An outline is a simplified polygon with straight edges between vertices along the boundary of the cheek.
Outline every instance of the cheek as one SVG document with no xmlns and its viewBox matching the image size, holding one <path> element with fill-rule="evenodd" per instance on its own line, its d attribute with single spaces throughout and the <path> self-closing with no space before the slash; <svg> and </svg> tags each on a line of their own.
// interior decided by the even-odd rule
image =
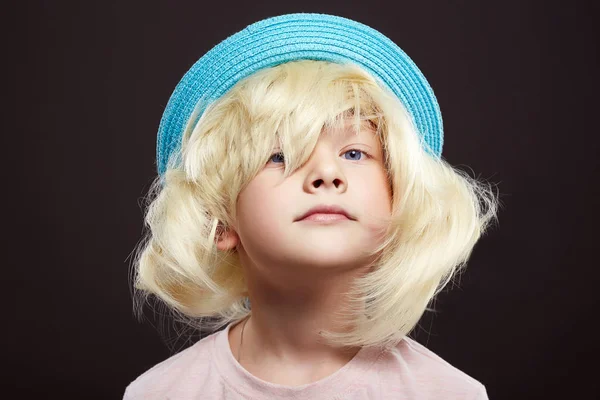
<svg viewBox="0 0 600 400">
<path fill-rule="evenodd" d="M 263 214 L 264 210 L 259 207 L 259 199 L 260 187 L 253 181 L 239 194 L 237 202 L 237 216 L 239 228 L 242 230 L 247 226 L 252 223 L 254 219 L 259 220 L 263 219 Z"/>
<path fill-rule="evenodd" d="M 368 207 L 370 212 L 381 217 L 391 215 L 391 189 L 385 172 L 381 171 L 377 171 L 364 177 L 362 185 L 361 185 L 364 189 L 360 191 L 362 198 L 364 204 Z"/>
<path fill-rule="evenodd" d="M 284 201 L 275 188 L 271 187 L 259 179 L 254 179 L 239 196 L 237 204 L 238 234 L 245 236 L 255 235 L 264 236 L 265 240 L 270 234 L 269 232 L 277 229 L 278 222 L 284 220 L 282 213 L 286 208 L 283 203 Z"/>
<path fill-rule="evenodd" d="M 379 245 L 384 240 L 389 227 L 390 219 L 392 210 L 391 191 L 389 187 L 388 181 L 386 176 L 382 176 L 370 188 L 373 194 L 368 200 L 371 208 L 370 212 L 372 218 L 367 225 L 370 232 L 373 245 Z"/>
</svg>

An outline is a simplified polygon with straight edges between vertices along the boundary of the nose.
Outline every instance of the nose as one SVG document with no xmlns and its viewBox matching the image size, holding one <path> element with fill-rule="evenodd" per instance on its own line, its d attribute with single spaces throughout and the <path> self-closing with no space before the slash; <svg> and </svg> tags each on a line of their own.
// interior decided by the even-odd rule
<svg viewBox="0 0 600 400">
<path fill-rule="evenodd" d="M 321 147 L 323 148 L 316 148 L 306 164 L 307 174 L 304 183 L 304 190 L 309 193 L 315 193 L 319 191 L 333 191 L 337 193 L 344 193 L 347 189 L 347 181 L 340 163 L 340 158 L 329 148 Z"/>
</svg>

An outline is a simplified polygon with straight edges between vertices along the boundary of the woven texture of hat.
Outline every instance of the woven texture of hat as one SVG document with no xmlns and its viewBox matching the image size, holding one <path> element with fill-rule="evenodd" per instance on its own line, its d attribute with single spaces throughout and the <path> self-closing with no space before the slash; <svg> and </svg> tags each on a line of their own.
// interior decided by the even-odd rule
<svg viewBox="0 0 600 400">
<path fill-rule="evenodd" d="M 432 89 L 419 69 L 406 53 L 387 37 L 366 25 L 346 18 L 331 15 L 298 13 L 273 17 L 252 24 L 221 42 L 197 61 L 183 77 L 175 89 L 164 112 L 159 128 L 157 144 L 157 165 L 160 175 L 165 172 L 168 159 L 180 144 L 185 126 L 202 98 L 204 106 L 219 98 L 234 86 L 240 80 L 259 70 L 290 61 L 305 59 L 357 64 L 390 89 L 400 100 L 411 115 L 418 132 L 425 138 L 428 153 L 440 157 L 443 144 L 443 127 L 440 109 Z M 204 110 L 199 108 L 198 118 Z"/>
</svg>

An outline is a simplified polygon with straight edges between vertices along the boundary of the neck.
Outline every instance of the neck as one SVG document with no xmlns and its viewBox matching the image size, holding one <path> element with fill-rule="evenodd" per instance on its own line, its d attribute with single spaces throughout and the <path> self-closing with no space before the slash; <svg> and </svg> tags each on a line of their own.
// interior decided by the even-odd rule
<svg viewBox="0 0 600 400">
<path fill-rule="evenodd" d="M 346 304 L 342 295 L 357 275 L 357 271 L 346 276 L 337 276 L 333 279 L 319 279 L 319 285 L 312 284 L 301 287 L 293 287 L 277 288 L 255 279 L 248 282 L 249 295 L 252 306 L 251 317 L 231 328 L 230 333 L 230 345 L 234 355 L 240 354 L 238 362 L 243 365 L 282 365 L 313 366 L 319 364 L 327 364 L 342 367 L 358 353 L 359 347 L 340 348 L 331 346 L 320 336 L 319 332 L 325 330 L 336 332 L 348 331 L 351 327 L 334 317 Z"/>
</svg>

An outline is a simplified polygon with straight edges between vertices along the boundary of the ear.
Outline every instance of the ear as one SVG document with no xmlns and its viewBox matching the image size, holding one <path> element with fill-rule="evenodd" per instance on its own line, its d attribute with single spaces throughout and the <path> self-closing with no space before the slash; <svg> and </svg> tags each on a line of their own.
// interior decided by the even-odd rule
<svg viewBox="0 0 600 400">
<path fill-rule="evenodd" d="M 234 249 L 238 245 L 239 241 L 239 237 L 237 233 L 232 229 L 225 229 L 219 226 L 217 230 L 217 234 L 215 238 L 217 249 L 221 251 L 226 251 Z"/>
</svg>

